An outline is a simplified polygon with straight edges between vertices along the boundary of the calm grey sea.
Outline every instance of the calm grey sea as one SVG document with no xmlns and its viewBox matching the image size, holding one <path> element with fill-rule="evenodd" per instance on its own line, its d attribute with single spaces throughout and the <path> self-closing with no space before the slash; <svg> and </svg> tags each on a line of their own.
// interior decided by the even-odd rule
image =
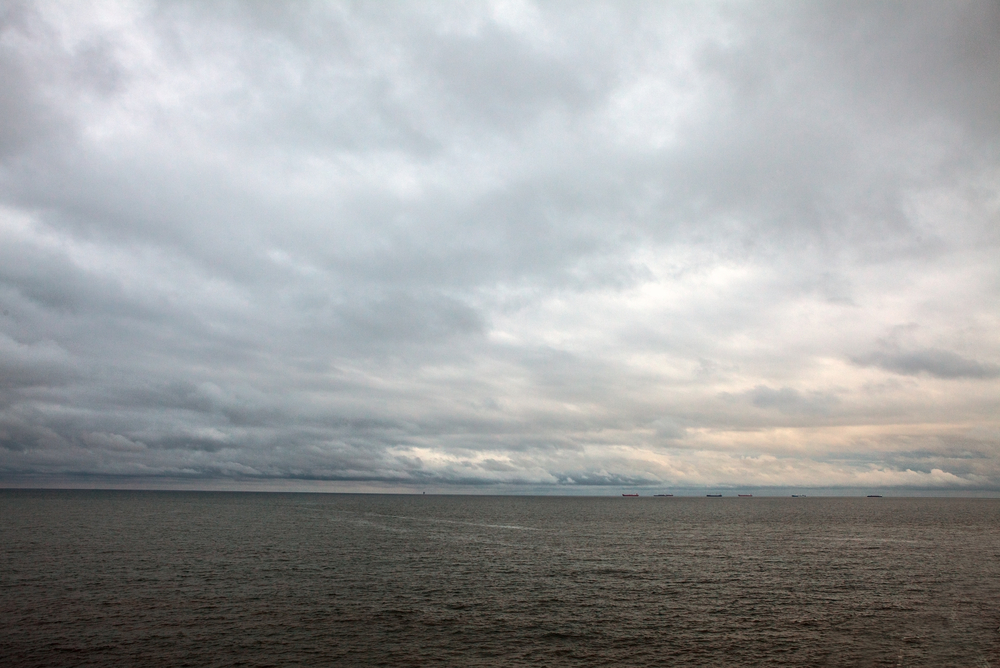
<svg viewBox="0 0 1000 668">
<path fill-rule="evenodd" d="M 1000 666 L 1000 500 L 908 498 L 584 498 L 205 493 L 200 492 L 0 491 L 0 666 L 366 666 L 485 665 L 756 666 Z"/>
</svg>

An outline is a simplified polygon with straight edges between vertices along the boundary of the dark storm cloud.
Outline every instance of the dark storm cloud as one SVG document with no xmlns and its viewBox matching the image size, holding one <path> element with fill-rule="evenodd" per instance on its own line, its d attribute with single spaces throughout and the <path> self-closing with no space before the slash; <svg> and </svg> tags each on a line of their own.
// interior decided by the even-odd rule
<svg viewBox="0 0 1000 668">
<path fill-rule="evenodd" d="M 986 453 L 1000 440 L 994 382 L 1000 375 L 996 308 L 1000 157 L 1000 12 L 994 3 L 675 4 L 265 4 L 167 2 L 81 6 L 13 2 L 0 12 L 0 471 L 12 474 L 307 478 L 323 480 L 612 486 L 675 483 L 1000 485 L 1000 460 L 961 458 L 965 442 Z"/>
</svg>

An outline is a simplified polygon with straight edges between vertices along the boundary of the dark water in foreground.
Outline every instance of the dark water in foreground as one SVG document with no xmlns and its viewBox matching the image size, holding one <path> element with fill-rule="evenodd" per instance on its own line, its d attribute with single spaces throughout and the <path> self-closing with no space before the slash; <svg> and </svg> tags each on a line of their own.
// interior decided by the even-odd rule
<svg viewBox="0 0 1000 668">
<path fill-rule="evenodd" d="M 681 498 L 663 499 L 392 496 L 130 492 L 1 492 L 0 497 L 0 666 L 580 665 L 666 666 L 1000 666 L 1000 499 Z"/>
</svg>

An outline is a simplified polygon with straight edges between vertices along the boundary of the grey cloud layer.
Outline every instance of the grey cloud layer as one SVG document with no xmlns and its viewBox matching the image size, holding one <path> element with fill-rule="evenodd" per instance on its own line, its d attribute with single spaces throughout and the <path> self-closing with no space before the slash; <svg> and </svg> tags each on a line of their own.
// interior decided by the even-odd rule
<svg viewBox="0 0 1000 668">
<path fill-rule="evenodd" d="M 0 473 L 287 477 L 410 483 L 681 484 L 996 486 L 1000 483 L 997 313 L 1000 187 L 1000 13 L 992 3 L 752 5 L 365 4 L 113 3 L 92 9 L 25 3 L 0 12 Z"/>
<path fill-rule="evenodd" d="M 953 379 L 958 378 L 991 379 L 1000 377 L 1000 365 L 980 363 L 946 350 L 926 349 L 909 352 L 882 352 L 872 354 L 858 362 L 871 364 L 898 373 L 912 375 L 924 372 L 939 378 Z"/>
</svg>

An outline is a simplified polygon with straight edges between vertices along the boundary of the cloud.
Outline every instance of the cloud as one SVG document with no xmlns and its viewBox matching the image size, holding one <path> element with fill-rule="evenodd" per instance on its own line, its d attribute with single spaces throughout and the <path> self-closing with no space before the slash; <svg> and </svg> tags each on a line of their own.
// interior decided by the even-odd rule
<svg viewBox="0 0 1000 668">
<path fill-rule="evenodd" d="M 26 2 L 0 9 L 0 426 L 0 475 L 117 476 L 230 480 L 335 480 L 369 484 L 550 486 L 554 489 L 684 484 L 999 486 L 996 340 L 1000 196 L 1000 54 L 997 7 L 989 2 L 844 5 L 487 3 L 474 5 L 99 3 L 83 7 Z"/>
<path fill-rule="evenodd" d="M 994 364 L 984 363 L 969 359 L 950 351 L 931 348 L 906 352 L 879 352 L 857 359 L 855 363 L 879 367 L 897 373 L 911 375 L 926 373 L 939 378 L 952 379 L 968 378 L 973 379 L 994 379 L 1000 377 L 1000 366 Z"/>
<path fill-rule="evenodd" d="M 836 396 L 819 393 L 814 393 L 806 395 L 793 388 L 785 387 L 774 389 L 765 385 L 757 385 L 751 390 L 735 395 L 723 392 L 722 397 L 728 400 L 747 401 L 757 408 L 766 409 L 774 409 L 783 413 L 806 413 L 819 414 L 828 413 L 832 405 L 838 402 Z"/>
</svg>

